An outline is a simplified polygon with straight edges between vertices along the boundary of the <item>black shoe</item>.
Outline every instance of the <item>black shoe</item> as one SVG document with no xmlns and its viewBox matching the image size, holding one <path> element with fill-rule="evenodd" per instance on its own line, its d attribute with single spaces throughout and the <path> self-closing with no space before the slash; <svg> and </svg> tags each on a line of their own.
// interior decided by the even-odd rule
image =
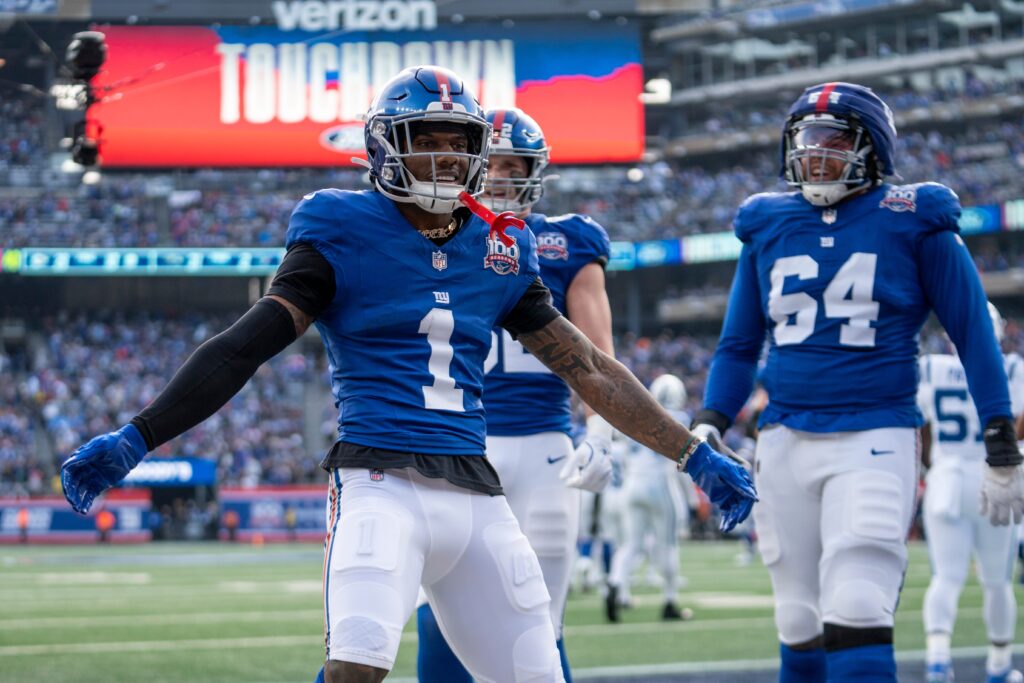
<svg viewBox="0 0 1024 683">
<path fill-rule="evenodd" d="M 683 621 L 691 619 L 693 615 L 692 611 L 688 608 L 684 608 L 681 610 L 672 602 L 666 602 L 663 608 L 661 619 L 666 621 L 677 620 Z"/>
<path fill-rule="evenodd" d="M 606 616 L 609 622 L 618 623 L 619 619 L 618 587 L 609 584 L 607 587 L 607 593 L 605 597 L 605 606 Z"/>
</svg>

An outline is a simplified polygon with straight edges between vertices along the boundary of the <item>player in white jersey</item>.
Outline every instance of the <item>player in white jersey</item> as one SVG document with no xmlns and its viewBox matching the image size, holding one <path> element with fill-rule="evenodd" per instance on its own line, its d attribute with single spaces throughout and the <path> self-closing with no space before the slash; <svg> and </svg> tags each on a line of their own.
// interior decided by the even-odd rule
<svg viewBox="0 0 1024 683">
<path fill-rule="evenodd" d="M 676 602 L 679 585 L 679 568 L 678 523 L 686 516 L 678 471 L 662 458 L 642 446 L 637 446 L 629 457 L 625 482 L 625 543 L 616 549 L 608 582 L 609 588 L 606 598 L 606 615 L 611 622 L 618 622 L 619 600 L 627 601 L 630 595 L 632 574 L 646 547 L 650 563 L 661 576 L 664 601 L 661 619 L 676 620 L 692 617 L 692 611 L 681 611 Z M 683 424 L 689 423 L 689 416 L 683 412 L 687 396 L 685 386 L 676 376 L 666 374 L 655 378 L 650 387 L 651 394 Z"/>
<path fill-rule="evenodd" d="M 924 500 L 924 518 L 933 576 L 924 600 L 924 625 L 927 638 L 927 683 L 947 683 L 953 680 L 950 646 L 951 636 L 956 621 L 957 603 L 967 575 L 972 554 L 976 558 L 984 594 L 984 619 L 990 644 L 986 663 L 987 683 L 1021 682 L 1021 674 L 1012 669 L 1010 644 L 1013 640 L 1017 609 L 1012 583 L 1018 526 L 994 526 L 979 511 L 980 488 L 984 474 L 985 451 L 977 411 L 969 393 L 965 371 L 957 355 L 935 354 L 921 357 L 918 403 L 926 421 L 923 433 L 925 463 L 930 461 Z M 1018 354 L 1005 355 L 1013 414 L 1020 415 L 1024 406 L 1024 362 Z M 1004 324 L 995 307 L 988 304 L 998 340 L 1002 338 Z"/>
</svg>

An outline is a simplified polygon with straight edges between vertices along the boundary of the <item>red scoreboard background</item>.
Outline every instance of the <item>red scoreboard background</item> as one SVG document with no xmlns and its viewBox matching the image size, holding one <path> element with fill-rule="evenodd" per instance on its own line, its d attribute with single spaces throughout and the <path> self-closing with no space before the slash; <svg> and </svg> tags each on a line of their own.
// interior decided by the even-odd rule
<svg viewBox="0 0 1024 683">
<path fill-rule="evenodd" d="M 102 127 L 100 154 L 104 167 L 351 166 L 350 157 L 363 153 L 362 117 L 377 87 L 407 65 L 436 64 L 454 69 L 473 87 L 485 108 L 519 106 L 533 116 L 545 131 L 555 163 L 629 162 L 639 160 L 645 146 L 639 37 L 634 27 L 594 23 L 518 24 L 511 29 L 475 25 L 390 33 L 339 32 L 305 33 L 258 26 L 182 27 L 97 26 L 106 36 L 109 52 L 104 69 L 93 82 L 99 98 L 87 115 Z"/>
</svg>

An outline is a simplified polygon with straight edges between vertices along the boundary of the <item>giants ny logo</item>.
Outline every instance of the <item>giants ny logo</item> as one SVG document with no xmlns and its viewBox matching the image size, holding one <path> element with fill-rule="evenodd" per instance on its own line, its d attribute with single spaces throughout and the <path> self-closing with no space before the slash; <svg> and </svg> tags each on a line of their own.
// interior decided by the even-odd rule
<svg viewBox="0 0 1024 683">
<path fill-rule="evenodd" d="M 520 251 L 515 238 L 509 235 L 509 245 L 502 242 L 498 235 L 493 230 L 487 237 L 487 254 L 484 260 L 485 269 L 490 268 L 500 275 L 513 274 L 519 274 L 519 255 Z"/>
</svg>

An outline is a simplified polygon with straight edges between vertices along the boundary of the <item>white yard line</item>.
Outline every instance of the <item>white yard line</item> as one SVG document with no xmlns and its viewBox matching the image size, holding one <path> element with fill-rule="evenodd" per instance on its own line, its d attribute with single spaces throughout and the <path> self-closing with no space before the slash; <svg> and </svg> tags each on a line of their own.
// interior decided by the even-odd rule
<svg viewBox="0 0 1024 683">
<path fill-rule="evenodd" d="M 323 617 L 323 610 L 281 610 L 283 611 L 221 612 L 137 615 L 104 615 L 77 617 L 58 617 L 14 618 L 0 620 L 0 630 L 15 630 L 41 628 L 90 628 L 102 625 L 106 626 L 129 625 L 165 625 L 207 623 L 205 624 L 244 622 L 317 620 L 310 623 L 318 623 Z"/>
</svg>

